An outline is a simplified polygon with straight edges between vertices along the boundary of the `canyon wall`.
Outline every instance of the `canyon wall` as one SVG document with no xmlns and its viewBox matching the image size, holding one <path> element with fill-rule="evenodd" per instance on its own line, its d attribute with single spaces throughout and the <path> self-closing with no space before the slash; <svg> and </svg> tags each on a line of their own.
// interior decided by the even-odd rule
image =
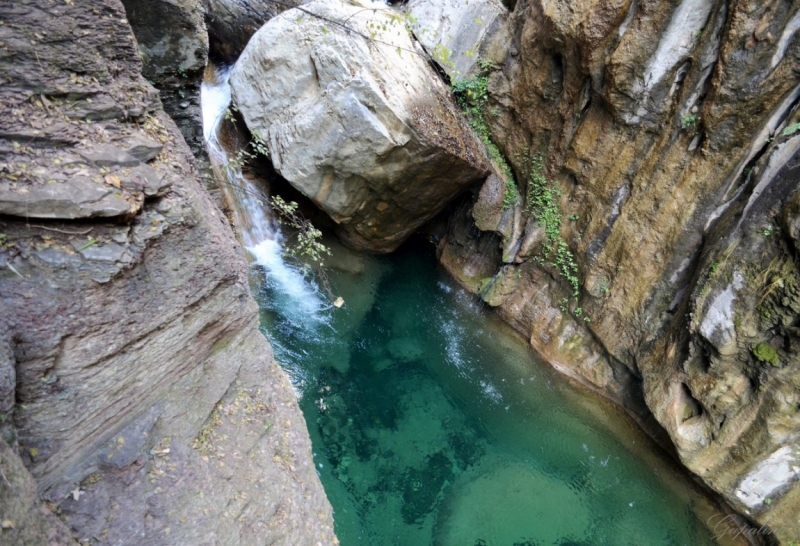
<svg viewBox="0 0 800 546">
<path fill-rule="evenodd" d="M 142 66 L 124 8 L 118 0 L 82 3 L 27 0 L 2 3 L 0 33 L 0 117 L 0 298 L 3 312 L 0 318 L 0 511 L 3 515 L 0 542 L 19 544 L 65 543 L 73 539 L 102 544 L 236 544 L 257 543 L 335 544 L 331 509 L 315 471 L 306 426 L 290 382 L 274 360 L 269 344 L 259 331 L 257 307 L 250 294 L 243 251 L 223 215 L 202 189 L 192 156 L 173 120 L 164 113 L 157 91 L 142 76 Z M 194 64 L 205 65 L 205 42 L 186 39 Z"/>
<path fill-rule="evenodd" d="M 487 70 L 489 95 L 486 117 L 491 136 L 513 167 L 519 194 L 517 204 L 506 205 L 494 179 L 452 209 L 439 246 L 440 260 L 464 285 L 479 294 L 558 368 L 632 409 L 645 419 L 650 412 L 666 431 L 685 465 L 741 512 L 766 525 L 784 542 L 800 538 L 800 377 L 798 303 L 798 192 L 800 68 L 800 7 L 791 1 L 621 0 L 611 2 L 519 0 L 509 17 L 510 40 L 503 60 Z"/>
</svg>

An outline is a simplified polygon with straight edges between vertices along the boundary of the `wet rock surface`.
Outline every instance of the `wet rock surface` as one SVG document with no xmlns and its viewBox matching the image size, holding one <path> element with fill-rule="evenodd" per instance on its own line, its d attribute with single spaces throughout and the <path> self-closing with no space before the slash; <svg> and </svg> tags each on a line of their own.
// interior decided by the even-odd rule
<svg viewBox="0 0 800 546">
<path fill-rule="evenodd" d="M 251 40 L 230 76 L 234 100 L 249 129 L 264 140 L 276 170 L 340 224 L 342 236 L 356 247 L 382 252 L 391 251 L 447 204 L 460 191 L 488 175 L 488 164 L 480 142 L 473 136 L 449 92 L 427 62 L 423 51 L 412 41 L 399 15 L 386 5 L 368 3 L 359 6 L 323 0 L 271 20 Z"/>
<path fill-rule="evenodd" d="M 0 296 L 4 313 L 0 320 L 0 431 L 10 447 L 0 441 L 0 467 L 17 492 L 0 498 L 0 514 L 19 514 L 21 527 L 0 530 L 0 542 L 40 544 L 69 542 L 69 535 L 98 543 L 234 544 L 276 541 L 309 544 L 335 544 L 330 507 L 314 471 L 305 424 L 289 382 L 272 357 L 270 346 L 259 331 L 256 305 L 250 296 L 243 253 L 225 219 L 201 188 L 191 155 L 172 120 L 162 111 L 153 88 L 142 78 L 136 46 L 121 3 L 111 0 L 85 5 L 27 0 L 6 9 L 0 32 L 4 46 L 0 69 L 9 76 L 0 93 L 4 129 L 0 143 L 2 214 L 0 218 Z M 36 504 L 37 494 L 62 519 Z M 105 201 L 112 198 L 125 204 L 115 209 Z"/>
</svg>

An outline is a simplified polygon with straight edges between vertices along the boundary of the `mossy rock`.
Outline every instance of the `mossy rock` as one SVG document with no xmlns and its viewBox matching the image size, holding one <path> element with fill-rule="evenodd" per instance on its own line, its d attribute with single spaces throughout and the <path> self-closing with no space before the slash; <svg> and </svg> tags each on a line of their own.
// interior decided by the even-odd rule
<svg viewBox="0 0 800 546">
<path fill-rule="evenodd" d="M 777 352 L 773 347 L 765 343 L 759 343 L 752 348 L 752 352 L 756 359 L 762 362 L 770 364 L 775 367 L 780 367 L 780 363 Z"/>
<path fill-rule="evenodd" d="M 478 294 L 483 294 L 493 279 L 493 277 L 487 277 L 482 279 L 478 282 L 477 289 Z"/>
</svg>

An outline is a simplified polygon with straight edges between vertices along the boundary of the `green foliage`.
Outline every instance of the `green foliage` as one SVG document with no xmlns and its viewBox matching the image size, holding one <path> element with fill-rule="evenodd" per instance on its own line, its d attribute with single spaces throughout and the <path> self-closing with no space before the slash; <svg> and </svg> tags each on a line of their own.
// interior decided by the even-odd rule
<svg viewBox="0 0 800 546">
<path fill-rule="evenodd" d="M 537 154 L 531 160 L 531 172 L 527 190 L 525 212 L 531 215 L 545 230 L 545 240 L 543 244 L 543 256 L 540 263 L 554 255 L 551 264 L 570 285 L 573 291 L 572 296 L 577 298 L 579 291 L 578 267 L 573 255 L 566 242 L 561 238 L 560 231 L 562 217 L 559 204 L 560 190 L 552 187 L 544 174 L 543 156 Z"/>
<path fill-rule="evenodd" d="M 318 229 L 298 211 L 298 204 L 294 202 L 287 202 L 279 196 L 275 196 L 270 199 L 270 203 L 279 216 L 279 221 L 296 231 L 296 242 L 294 246 L 288 246 L 285 251 L 287 255 L 300 259 L 307 260 L 321 267 L 324 253 L 330 255 L 330 249 L 321 242 L 322 232 Z"/>
<path fill-rule="evenodd" d="M 432 56 L 441 66 L 453 69 L 455 68 L 455 62 L 452 57 L 452 51 L 448 48 L 440 43 L 437 43 L 434 47 L 431 52 Z"/>
<path fill-rule="evenodd" d="M 780 365 L 777 352 L 773 347 L 765 343 L 759 343 L 752 348 L 752 352 L 755 358 L 762 362 L 770 364 L 775 367 L 779 367 Z"/>
<path fill-rule="evenodd" d="M 482 72 L 486 72 L 487 71 L 495 68 L 495 64 L 491 61 L 486 59 L 480 58 L 477 60 L 477 64 L 479 68 Z"/>
<path fill-rule="evenodd" d="M 686 130 L 695 125 L 698 119 L 696 115 L 685 115 L 681 120 L 681 129 Z"/>
<path fill-rule="evenodd" d="M 501 152 L 491 139 L 489 129 L 484 115 L 484 111 L 488 102 L 488 77 L 484 73 L 476 78 L 457 80 L 452 84 L 451 89 L 459 105 L 462 109 L 471 127 L 486 147 L 489 156 L 494 165 L 498 168 L 505 184 L 503 208 L 507 209 L 515 205 L 518 201 L 519 197 L 512 170 Z M 494 65 L 490 62 L 479 59 L 478 64 L 483 73 Z"/>
<path fill-rule="evenodd" d="M 254 159 L 260 154 L 268 158 L 270 154 L 266 143 L 258 131 L 253 131 L 251 142 L 246 146 L 240 149 L 234 154 L 228 156 L 228 160 L 226 167 L 236 170 L 241 170 L 245 163 L 250 159 Z M 230 121 L 234 119 L 230 108 L 225 113 L 225 119 Z"/>
<path fill-rule="evenodd" d="M 800 131 L 800 122 L 798 122 L 790 125 L 783 129 L 782 133 L 782 136 L 790 136 L 795 134 Z"/>
</svg>

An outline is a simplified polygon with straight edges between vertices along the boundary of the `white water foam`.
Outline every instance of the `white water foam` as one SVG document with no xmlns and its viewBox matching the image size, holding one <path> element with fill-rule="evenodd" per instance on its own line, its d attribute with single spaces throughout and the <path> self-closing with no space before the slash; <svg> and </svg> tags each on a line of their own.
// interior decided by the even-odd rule
<svg viewBox="0 0 800 546">
<path fill-rule="evenodd" d="M 240 169 L 230 163 L 227 151 L 218 138 L 218 129 L 231 102 L 231 92 L 229 83 L 230 67 L 218 70 L 201 85 L 201 102 L 204 138 L 214 170 L 220 182 L 221 189 L 232 210 L 234 223 L 241 235 L 244 245 L 258 266 L 263 267 L 267 273 L 268 284 L 282 301 L 277 307 L 290 321 L 299 326 L 309 324 L 309 319 L 314 318 L 313 323 L 325 322 L 320 312 L 329 308 L 316 287 L 310 283 L 299 267 L 289 264 L 283 259 L 282 238 L 269 207 L 267 196 L 260 185 L 243 176 Z"/>
</svg>

